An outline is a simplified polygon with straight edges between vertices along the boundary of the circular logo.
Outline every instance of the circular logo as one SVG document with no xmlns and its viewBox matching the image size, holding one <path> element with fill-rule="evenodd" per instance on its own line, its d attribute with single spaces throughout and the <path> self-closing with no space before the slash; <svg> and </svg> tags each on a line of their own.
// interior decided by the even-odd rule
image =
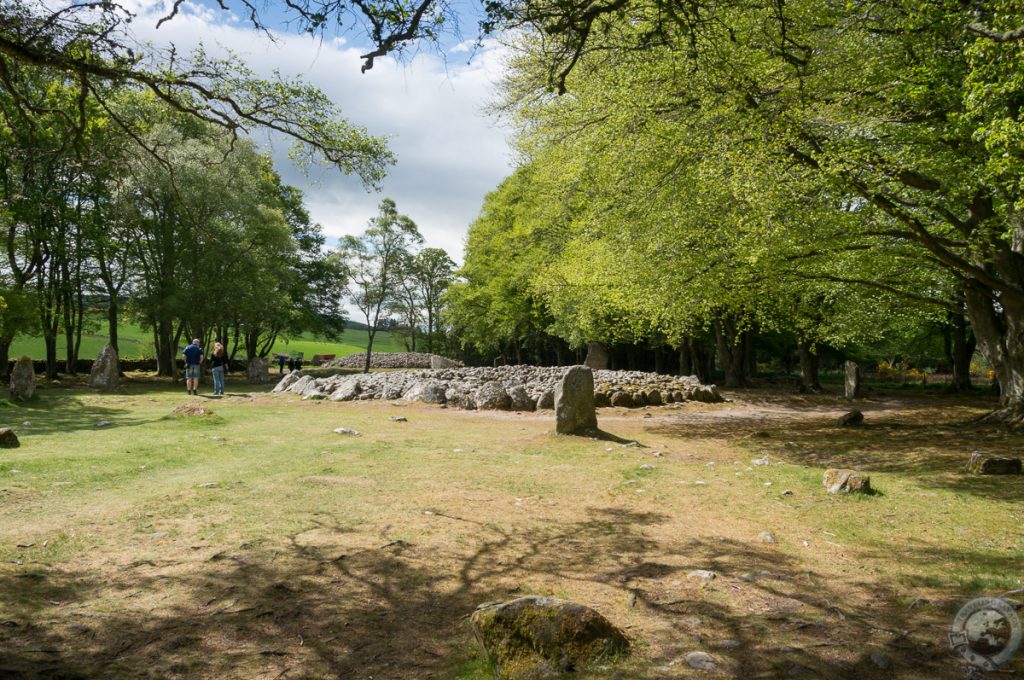
<svg viewBox="0 0 1024 680">
<path fill-rule="evenodd" d="M 972 666 L 990 671 L 1010 660 L 1022 642 L 1024 628 L 1013 606 L 1002 598 L 982 597 L 970 601 L 959 610 L 953 622 L 949 635 L 951 647 Z"/>
</svg>

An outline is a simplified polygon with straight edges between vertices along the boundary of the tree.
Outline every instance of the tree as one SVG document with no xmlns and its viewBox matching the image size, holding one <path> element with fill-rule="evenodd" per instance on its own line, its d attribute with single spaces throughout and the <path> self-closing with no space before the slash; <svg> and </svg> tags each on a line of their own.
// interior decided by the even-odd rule
<svg viewBox="0 0 1024 680">
<path fill-rule="evenodd" d="M 39 109 L 32 93 L 14 74 L 23 69 L 35 69 L 52 78 L 74 82 L 79 109 L 70 111 L 67 119 L 75 131 L 69 138 L 76 139 L 89 125 L 83 110 L 92 105 L 108 113 L 113 123 L 150 152 L 158 155 L 162 150 L 144 142 L 138 120 L 120 114 L 114 100 L 118 91 L 148 92 L 171 109 L 222 129 L 235 138 L 255 128 L 264 128 L 294 141 L 294 157 L 302 163 L 320 159 L 350 174 L 356 174 L 370 187 L 382 179 L 386 166 L 393 161 L 383 139 L 372 137 L 363 129 L 346 122 L 323 93 L 297 79 L 286 79 L 278 74 L 271 81 L 258 78 L 236 56 L 214 60 L 201 49 L 185 58 L 172 48 L 163 52 L 142 44 L 130 34 L 133 14 L 128 5 L 116 2 L 64 4 L 54 8 L 24 0 L 0 4 L 0 81 L 16 107 L 31 115 L 45 114 L 45 109 Z M 166 19 L 174 17 L 183 2 L 177 1 Z"/>
<path fill-rule="evenodd" d="M 425 248 L 414 256 L 412 278 L 419 291 L 419 295 L 426 318 L 427 324 L 426 340 L 428 353 L 434 353 L 434 335 L 437 328 L 437 322 L 441 315 L 444 294 L 454 279 L 455 264 L 446 251 L 440 248 Z"/>
<path fill-rule="evenodd" d="M 369 372 L 374 338 L 398 289 L 401 263 L 412 247 L 422 243 L 422 238 L 415 223 L 407 216 L 399 214 L 394 200 L 386 198 L 379 205 L 379 214 L 370 219 L 368 228 L 359 236 L 346 236 L 341 240 L 338 256 L 345 264 L 349 273 L 351 301 L 362 313 L 366 321 L 368 341 L 364 368 L 364 372 Z"/>
</svg>

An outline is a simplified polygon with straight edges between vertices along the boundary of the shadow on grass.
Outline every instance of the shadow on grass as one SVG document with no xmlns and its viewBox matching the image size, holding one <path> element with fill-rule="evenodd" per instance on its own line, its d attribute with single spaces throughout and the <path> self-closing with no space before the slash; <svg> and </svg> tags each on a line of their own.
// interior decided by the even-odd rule
<svg viewBox="0 0 1024 680">
<path fill-rule="evenodd" d="M 854 427 L 839 427 L 829 410 L 835 405 L 849 402 L 819 397 L 802 397 L 798 399 L 757 395 L 748 404 L 773 411 L 758 411 L 752 416 L 739 412 L 736 417 L 718 417 L 712 419 L 700 413 L 680 417 L 653 428 L 652 432 L 681 438 L 699 436 L 745 439 L 750 450 L 794 464 L 823 468 L 837 467 L 907 476 L 925 487 L 948 490 L 998 501 L 1017 502 L 1024 500 L 1024 475 L 1000 476 L 967 474 L 965 468 L 972 452 L 981 449 L 997 455 L 1019 457 L 1024 441 L 1024 434 L 1001 426 L 974 422 L 977 412 L 989 405 L 992 400 L 936 394 L 920 398 L 889 403 L 856 402 L 853 406 L 865 412 L 865 424 Z"/>
<path fill-rule="evenodd" d="M 26 402 L 5 402 L 0 405 L 0 423 L 13 428 L 20 436 L 40 434 L 51 434 L 82 430 L 111 429 L 117 427 L 130 427 L 150 423 L 153 419 L 141 418 L 134 414 L 132 409 L 89 403 L 70 395 L 57 393 L 44 396 L 37 396 Z M 29 426 L 22 425 L 26 421 L 31 421 Z"/>
<path fill-rule="evenodd" d="M 713 539 L 668 545 L 648 537 L 647 530 L 670 520 L 665 515 L 612 508 L 590 508 L 587 519 L 572 523 L 546 522 L 520 532 L 490 524 L 461 533 L 459 544 L 430 550 L 402 541 L 383 541 L 376 547 L 356 549 L 345 545 L 346 530 L 328 516 L 268 549 L 223 551 L 179 561 L 144 562 L 102 572 L 73 567 L 35 571 L 33 576 L 0 572 L 5 621 L 0 622 L 0 677 L 83 678 L 233 677 L 451 678 L 477 662 L 465 619 L 479 604 L 541 590 L 553 595 L 574 585 L 603 595 L 606 616 L 644 622 L 629 631 L 635 642 L 634 658 L 621 664 L 629 678 L 664 678 L 664 664 L 679 661 L 670 677 L 686 673 L 681 657 L 694 649 L 708 649 L 731 678 L 815 677 L 822 678 L 878 677 L 867 655 L 872 649 L 884 649 L 893 659 L 895 676 L 928 678 L 960 677 L 962 673 L 943 648 L 913 639 L 913 629 L 936 628 L 934 618 L 891 605 L 889 594 L 868 583 L 856 594 L 838 592 L 828 580 L 804 569 L 794 558 L 767 546 Z M 703 588 L 681 583 L 691 569 L 714 569 L 720 576 Z M 729 649 L 714 644 L 715 640 L 731 640 Z M 453 522 L 459 518 L 440 516 L 437 522 Z"/>
</svg>

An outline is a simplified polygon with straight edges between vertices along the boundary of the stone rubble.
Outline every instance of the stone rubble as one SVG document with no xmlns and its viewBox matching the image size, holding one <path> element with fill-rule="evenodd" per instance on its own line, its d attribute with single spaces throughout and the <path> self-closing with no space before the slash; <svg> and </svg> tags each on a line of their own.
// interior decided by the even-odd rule
<svg viewBox="0 0 1024 680">
<path fill-rule="evenodd" d="M 429 353 L 413 352 L 372 352 L 371 357 L 371 368 L 414 369 L 445 368 L 462 367 L 461 362 Z M 323 367 L 364 368 L 366 353 L 354 353 L 324 363 Z"/>
<path fill-rule="evenodd" d="M 285 375 L 274 389 L 276 393 L 289 392 L 307 399 L 326 399 L 338 401 L 385 399 L 390 400 L 403 399 L 466 409 L 489 409 L 527 411 L 554 408 L 556 387 L 566 371 L 566 367 L 538 367 L 522 365 L 512 366 L 411 370 L 351 375 L 339 375 L 321 378 L 301 372 Z M 595 405 L 618 405 L 635 407 L 687 401 L 714 402 L 724 401 L 715 385 L 702 385 L 695 376 L 684 377 L 634 371 L 594 371 Z"/>
</svg>

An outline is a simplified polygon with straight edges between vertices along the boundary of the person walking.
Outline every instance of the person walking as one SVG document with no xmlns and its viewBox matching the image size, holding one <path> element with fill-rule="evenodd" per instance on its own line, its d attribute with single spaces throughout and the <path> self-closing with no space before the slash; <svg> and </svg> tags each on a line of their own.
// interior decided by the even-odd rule
<svg viewBox="0 0 1024 680">
<path fill-rule="evenodd" d="M 277 358 L 279 365 L 279 371 L 280 375 L 284 375 L 283 374 L 287 357 L 283 354 L 278 353 Z"/>
<path fill-rule="evenodd" d="M 213 379 L 215 395 L 224 395 L 224 376 L 227 369 L 228 357 L 222 343 L 215 342 L 214 349 L 211 358 L 211 371 Z"/>
<path fill-rule="evenodd" d="M 200 345 L 200 340 L 195 337 L 190 345 L 185 348 L 182 355 L 185 363 L 185 375 L 188 394 L 192 395 L 197 394 L 198 385 L 201 372 L 201 366 L 204 359 L 204 353 Z"/>
</svg>

